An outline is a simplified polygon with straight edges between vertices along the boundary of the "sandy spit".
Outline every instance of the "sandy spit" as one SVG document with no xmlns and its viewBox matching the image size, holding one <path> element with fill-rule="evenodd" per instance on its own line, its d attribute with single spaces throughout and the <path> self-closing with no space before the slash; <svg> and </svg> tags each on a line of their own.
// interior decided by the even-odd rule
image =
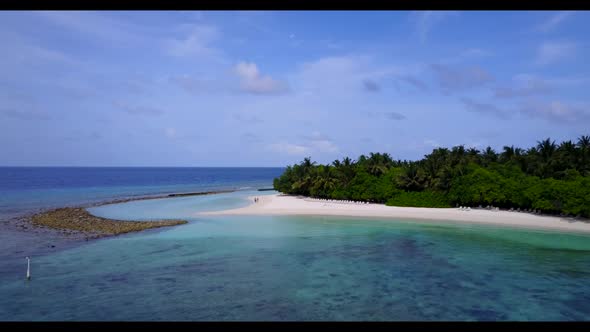
<svg viewBox="0 0 590 332">
<path fill-rule="evenodd" d="M 201 212 L 196 215 L 289 215 L 312 216 L 334 216 L 380 218 L 387 218 L 409 220 L 428 220 L 477 224 L 483 224 L 521 228 L 547 230 L 590 234 L 590 223 L 570 218 L 537 215 L 523 212 L 495 211 L 483 209 L 473 209 L 466 211 L 455 208 L 423 208 L 387 206 L 382 204 L 370 204 L 348 203 L 337 201 L 330 201 L 276 194 L 257 196 L 259 200 L 256 204 L 253 201 L 254 197 L 248 197 L 252 202 L 249 206 L 241 208 L 221 211 Z"/>
</svg>

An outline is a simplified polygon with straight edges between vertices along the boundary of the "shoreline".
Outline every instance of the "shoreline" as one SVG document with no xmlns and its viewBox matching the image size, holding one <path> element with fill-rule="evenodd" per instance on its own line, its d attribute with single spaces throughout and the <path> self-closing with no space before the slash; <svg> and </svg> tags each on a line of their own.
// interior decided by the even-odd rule
<svg viewBox="0 0 590 332">
<path fill-rule="evenodd" d="M 85 208 L 102 206 L 104 205 L 124 203 L 133 201 L 137 201 L 154 199 L 171 198 L 193 196 L 212 195 L 216 194 L 229 193 L 235 192 L 238 190 L 220 190 L 218 191 L 195 192 L 183 193 L 155 194 L 153 195 L 140 195 L 136 197 L 129 197 L 113 199 L 102 201 L 96 203 L 92 203 L 88 205 L 80 206 L 74 206 L 77 207 L 81 207 Z"/>
<path fill-rule="evenodd" d="M 159 228 L 173 226 L 186 223 L 187 222 L 178 220 L 173 224 L 166 224 L 172 220 L 159 220 L 163 225 L 149 227 L 140 229 L 136 228 L 129 231 L 109 234 L 85 232 L 71 226 L 76 223 L 75 219 L 68 221 L 74 223 L 68 227 L 67 223 L 62 225 L 58 222 L 48 220 L 37 224 L 32 220 L 41 216 L 55 217 L 55 211 L 65 209 L 71 212 L 78 211 L 74 216 L 82 216 L 86 218 L 98 218 L 117 223 L 128 223 L 133 221 L 122 221 L 98 217 L 89 213 L 86 209 L 92 207 L 152 199 L 173 198 L 190 196 L 209 195 L 234 192 L 238 189 L 228 190 L 182 193 L 173 193 L 131 196 L 120 198 L 114 198 L 88 203 L 69 206 L 39 208 L 27 211 L 13 217 L 0 221 L 0 228 L 13 236 L 19 237 L 18 244 L 13 245 L 9 252 L 1 253 L 0 257 L 12 258 L 16 255 L 29 256 L 39 256 L 79 246 L 90 241 L 98 240 L 126 234 L 150 230 L 156 232 Z M 138 221 L 145 224 L 150 221 Z"/>
<path fill-rule="evenodd" d="M 68 223 L 58 225 L 54 222 L 36 223 L 32 220 L 41 216 L 50 215 L 56 211 L 62 209 L 67 209 L 72 210 L 81 209 L 87 212 L 88 216 L 95 217 L 86 210 L 87 208 L 138 201 L 156 199 L 185 197 L 192 196 L 210 195 L 234 192 L 238 190 L 235 189 L 231 190 L 226 190 L 199 192 L 157 194 L 132 196 L 120 198 L 109 199 L 90 203 L 68 206 L 41 208 L 33 211 L 29 211 L 15 217 L 4 220 L 4 227 L 8 227 L 15 231 L 41 233 L 41 235 L 49 235 L 69 240 L 86 240 L 92 238 L 96 238 L 96 236 L 91 236 L 75 228 L 68 227 Z M 105 220 L 111 220 L 114 222 L 134 222 L 132 221 L 121 221 L 113 219 L 101 218 Z M 103 234 L 99 237 L 114 236 L 118 234 Z M 142 231 L 140 229 L 135 231 Z M 146 221 L 140 221 L 145 223 Z"/>
<path fill-rule="evenodd" d="M 218 211 L 201 212 L 197 215 L 264 215 L 287 216 L 328 216 L 392 219 L 415 221 L 432 221 L 444 223 L 458 223 L 474 225 L 482 225 L 506 227 L 522 229 L 554 231 L 590 235 L 590 223 L 572 218 L 531 214 L 523 212 L 497 211 L 481 209 L 473 209 L 469 211 L 460 210 L 456 208 L 432 208 L 387 206 L 383 204 L 359 204 L 340 201 L 331 201 L 319 200 L 306 197 L 280 194 L 257 196 L 260 201 L 242 208 Z M 251 200 L 255 197 L 251 195 Z"/>
</svg>

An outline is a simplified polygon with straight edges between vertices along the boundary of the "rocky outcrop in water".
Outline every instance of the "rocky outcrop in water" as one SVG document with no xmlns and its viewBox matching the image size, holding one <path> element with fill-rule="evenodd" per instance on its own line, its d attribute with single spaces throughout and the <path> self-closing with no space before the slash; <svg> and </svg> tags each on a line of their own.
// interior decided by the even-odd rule
<svg viewBox="0 0 590 332">
<path fill-rule="evenodd" d="M 43 212 L 33 215 L 30 219 L 33 225 L 46 227 L 66 231 L 73 231 L 83 233 L 90 237 L 98 237 L 114 235 L 145 230 L 148 229 L 178 225 L 188 223 L 184 220 L 166 220 L 144 221 L 128 221 L 108 219 L 91 215 L 85 208 L 79 208 L 65 207 Z"/>
</svg>

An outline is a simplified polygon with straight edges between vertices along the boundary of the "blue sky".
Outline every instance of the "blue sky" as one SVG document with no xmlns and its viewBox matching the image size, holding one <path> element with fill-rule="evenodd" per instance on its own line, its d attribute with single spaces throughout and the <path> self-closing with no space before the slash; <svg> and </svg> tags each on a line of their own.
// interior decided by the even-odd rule
<svg viewBox="0 0 590 332">
<path fill-rule="evenodd" d="M 489 145 L 499 151 L 504 144 L 527 147 L 548 136 L 559 141 L 590 133 L 590 73 L 588 36 L 590 21 L 588 12 L 440 12 L 303 11 L 285 12 L 243 11 L 132 12 L 0 12 L 0 165 L 64 166 L 285 166 L 309 156 L 320 163 L 371 152 L 387 152 L 397 159 L 418 159 L 438 146 L 460 145 L 482 149 Z"/>
</svg>

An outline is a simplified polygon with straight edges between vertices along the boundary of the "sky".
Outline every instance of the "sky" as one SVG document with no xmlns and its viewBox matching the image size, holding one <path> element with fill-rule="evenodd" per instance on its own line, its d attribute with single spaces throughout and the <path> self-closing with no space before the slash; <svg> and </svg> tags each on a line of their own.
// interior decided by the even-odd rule
<svg viewBox="0 0 590 332">
<path fill-rule="evenodd" d="M 589 12 L 511 11 L 196 11 L 78 12 L 74 11 L 8 12 L 0 12 L 0 166 L 287 166 L 308 157 L 322 163 L 372 152 L 386 152 L 396 159 L 417 160 L 435 148 L 461 145 L 483 149 L 489 145 L 497 151 L 507 144 L 528 148 L 547 136 L 559 142 L 590 134 L 590 74 L 589 49 L 590 16 Z"/>
</svg>

